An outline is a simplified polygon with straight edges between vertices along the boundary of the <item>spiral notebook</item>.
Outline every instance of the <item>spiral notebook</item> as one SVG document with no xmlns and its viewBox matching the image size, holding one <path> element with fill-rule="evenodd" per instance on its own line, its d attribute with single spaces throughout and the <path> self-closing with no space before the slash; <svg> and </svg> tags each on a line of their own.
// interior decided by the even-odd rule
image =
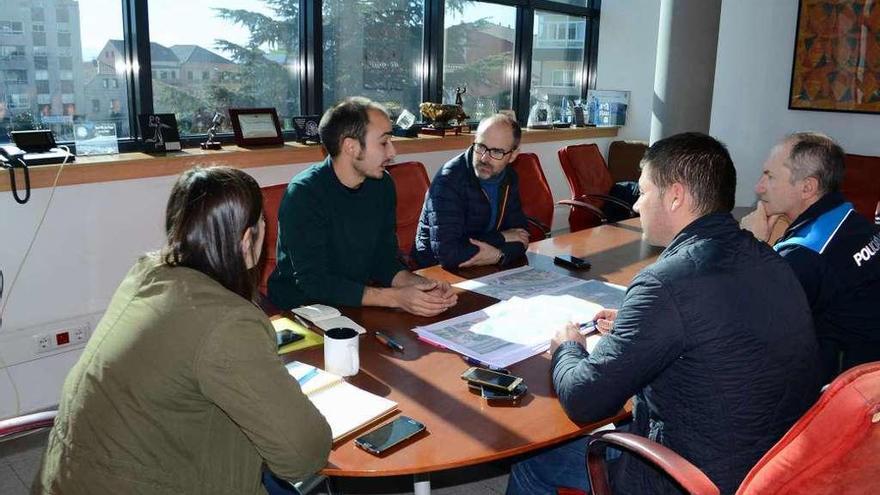
<svg viewBox="0 0 880 495">
<path fill-rule="evenodd" d="M 331 428 L 334 442 L 367 425 L 394 412 L 397 408 L 397 403 L 349 384 L 339 376 L 307 364 L 296 361 L 286 364 L 288 371 L 299 383 L 303 392 L 326 419 Z"/>
</svg>

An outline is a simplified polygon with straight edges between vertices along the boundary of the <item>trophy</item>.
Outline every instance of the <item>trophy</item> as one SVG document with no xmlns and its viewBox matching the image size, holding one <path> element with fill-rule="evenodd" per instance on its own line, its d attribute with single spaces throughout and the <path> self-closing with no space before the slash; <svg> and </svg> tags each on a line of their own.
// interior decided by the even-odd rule
<svg viewBox="0 0 880 495">
<path fill-rule="evenodd" d="M 219 150 L 222 148 L 222 144 L 218 141 L 214 140 L 219 127 L 224 123 L 225 117 L 222 113 L 216 112 L 215 113 L 212 119 L 212 124 L 208 131 L 208 140 L 200 144 L 201 149 L 208 150 Z"/>
</svg>

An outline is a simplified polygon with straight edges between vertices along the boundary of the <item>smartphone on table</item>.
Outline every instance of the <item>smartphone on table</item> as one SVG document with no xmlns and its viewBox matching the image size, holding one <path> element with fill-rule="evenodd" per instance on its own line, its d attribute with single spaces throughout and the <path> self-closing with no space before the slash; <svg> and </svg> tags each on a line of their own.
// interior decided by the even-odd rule
<svg viewBox="0 0 880 495">
<path fill-rule="evenodd" d="M 573 270 L 585 270 L 591 268 L 591 264 L 587 259 L 569 255 L 559 255 L 554 257 L 554 264 L 560 265 Z"/>
<path fill-rule="evenodd" d="M 507 402 L 514 403 L 523 397 L 526 393 L 528 389 L 525 383 L 521 383 L 509 392 L 488 387 L 484 387 L 476 384 L 470 383 L 469 385 L 475 392 L 479 392 L 482 398 L 492 402 Z"/>
<path fill-rule="evenodd" d="M 510 393 L 523 381 L 522 378 L 512 375 L 502 373 L 479 367 L 471 367 L 464 372 L 461 376 L 462 379 L 472 383 L 478 384 L 482 386 L 501 390 Z"/>
<path fill-rule="evenodd" d="M 400 416 L 394 420 L 362 436 L 355 439 L 355 444 L 359 447 L 375 455 L 378 455 L 425 430 L 425 425 L 407 416 Z"/>
</svg>

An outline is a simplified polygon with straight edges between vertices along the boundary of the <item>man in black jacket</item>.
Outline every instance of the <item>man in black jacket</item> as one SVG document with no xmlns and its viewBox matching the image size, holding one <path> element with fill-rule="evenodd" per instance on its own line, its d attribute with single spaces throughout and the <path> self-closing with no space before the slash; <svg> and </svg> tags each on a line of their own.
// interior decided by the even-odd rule
<svg viewBox="0 0 880 495">
<path fill-rule="evenodd" d="M 634 395 L 631 431 L 667 446 L 703 470 L 725 495 L 733 493 L 748 471 L 813 403 L 821 387 L 815 364 L 817 348 L 810 312 L 803 291 L 791 268 L 766 245 L 740 229 L 730 212 L 734 204 L 735 170 L 724 144 L 704 134 L 686 133 L 661 140 L 649 148 L 642 162 L 641 195 L 636 205 L 647 241 L 665 248 L 657 262 L 641 271 L 632 281 L 619 311 L 605 310 L 600 315 L 600 328 L 608 331 L 589 354 L 574 324 L 560 331 L 551 343 L 553 384 L 564 409 L 572 420 L 588 423 L 613 415 Z M 551 494 L 557 485 L 588 489 L 584 464 L 585 438 L 540 454 L 514 467 L 507 493 Z M 610 470 L 610 478 L 616 493 L 647 494 L 681 493 L 674 482 L 640 460 L 623 453 Z"/>
<path fill-rule="evenodd" d="M 412 254 L 414 260 L 421 268 L 439 263 L 446 269 L 473 266 L 508 263 L 523 255 L 528 244 L 527 220 L 521 208 L 517 174 L 508 166 L 518 155 L 521 130 L 515 119 L 503 114 L 496 114 L 482 121 L 477 130 L 473 146 L 444 165 L 436 175 L 427 194 L 420 219 Z"/>
<path fill-rule="evenodd" d="M 767 241 L 777 218 L 786 216 L 792 223 L 773 247 L 790 264 L 802 285 L 813 313 L 825 379 L 828 383 L 840 372 L 862 363 L 880 360 L 880 228 L 856 212 L 838 190 L 844 175 L 844 153 L 840 146 L 827 136 L 810 132 L 792 134 L 776 145 L 765 163 L 762 176 L 755 188 L 759 198 L 756 211 L 743 218 L 742 225 L 762 241 Z"/>
</svg>

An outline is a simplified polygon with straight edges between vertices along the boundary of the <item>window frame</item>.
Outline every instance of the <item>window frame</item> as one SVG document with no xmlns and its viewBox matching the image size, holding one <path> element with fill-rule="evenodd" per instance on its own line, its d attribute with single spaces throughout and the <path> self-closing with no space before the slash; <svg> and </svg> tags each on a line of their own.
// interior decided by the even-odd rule
<svg viewBox="0 0 880 495">
<path fill-rule="evenodd" d="M 595 87 L 601 0 L 590 0 L 587 7 L 555 2 L 550 0 L 480 0 L 489 3 L 516 7 L 516 31 L 513 56 L 512 105 L 520 122 L 524 124 L 528 117 L 535 10 L 584 17 L 586 24 L 583 70 L 584 76 L 579 89 L 583 98 L 588 90 Z M 119 152 L 139 150 L 137 115 L 154 112 L 151 72 L 156 69 L 151 65 L 148 14 L 148 0 L 122 0 L 123 42 L 123 56 L 127 63 L 122 83 L 127 86 L 130 136 L 119 139 Z M 320 115 L 331 102 L 323 102 L 322 29 L 322 1 L 298 0 L 300 32 L 300 114 L 305 115 Z M 424 0 L 421 96 L 423 102 L 442 102 L 443 74 L 443 51 L 445 0 Z M 190 135 L 181 138 L 183 147 L 195 146 L 206 139 L 206 135 Z M 216 136 L 222 143 L 233 142 L 233 133 Z M 284 139 L 294 139 L 294 131 L 284 131 Z"/>
</svg>

